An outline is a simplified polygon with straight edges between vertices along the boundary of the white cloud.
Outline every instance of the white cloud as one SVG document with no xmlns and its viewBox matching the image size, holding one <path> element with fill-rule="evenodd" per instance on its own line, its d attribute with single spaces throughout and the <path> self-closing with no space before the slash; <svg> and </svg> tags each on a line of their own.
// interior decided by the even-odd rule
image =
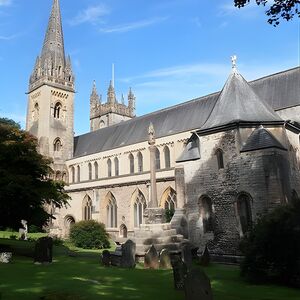
<svg viewBox="0 0 300 300">
<path fill-rule="evenodd" d="M 102 17 L 109 14 L 110 10 L 106 5 L 102 4 L 101 4 L 96 6 L 91 6 L 84 10 L 79 12 L 77 16 L 71 20 L 70 19 L 69 24 L 73 26 L 82 24 L 83 23 L 89 23 L 96 24 L 101 22 Z"/>
<path fill-rule="evenodd" d="M 0 35 L 0 40 L 7 40 L 5 41 L 11 40 L 17 37 L 17 35 L 13 35 L 7 36 Z"/>
<path fill-rule="evenodd" d="M 101 27 L 100 32 L 107 33 L 121 33 L 130 31 L 135 30 L 141 28 L 147 27 L 155 24 L 160 23 L 168 19 L 167 17 L 159 17 L 161 18 L 156 18 L 144 20 L 136 22 L 124 24 L 122 24 L 110 27 L 102 28 Z"/>
<path fill-rule="evenodd" d="M 0 6 L 8 6 L 12 4 L 12 0 L 0 0 Z"/>
</svg>

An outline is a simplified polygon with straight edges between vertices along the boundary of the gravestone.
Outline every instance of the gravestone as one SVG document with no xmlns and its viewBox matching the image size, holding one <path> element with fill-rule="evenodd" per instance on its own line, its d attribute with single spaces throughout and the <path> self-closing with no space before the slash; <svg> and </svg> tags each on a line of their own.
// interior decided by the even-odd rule
<svg viewBox="0 0 300 300">
<path fill-rule="evenodd" d="M 144 260 L 144 268 L 157 269 L 158 269 L 159 265 L 159 262 L 157 250 L 155 248 L 153 244 L 147 252 L 146 252 Z"/>
<path fill-rule="evenodd" d="M 188 300 L 211 300 L 213 299 L 210 281 L 208 277 L 206 275 L 200 268 L 194 267 L 188 271 L 188 272 L 184 279 L 184 283 L 185 299 Z"/>
<path fill-rule="evenodd" d="M 206 244 L 205 249 L 202 255 L 201 254 L 200 263 L 202 266 L 208 266 L 210 262 L 210 256 L 209 251 L 207 246 Z"/>
<path fill-rule="evenodd" d="M 6 264 L 11 262 L 12 258 L 12 252 L 1 252 L 0 255 L 0 263 L 4 263 Z"/>
<path fill-rule="evenodd" d="M 182 260 L 186 265 L 188 269 L 192 266 L 192 248 L 190 243 L 186 242 L 181 244 L 181 254 Z"/>
<path fill-rule="evenodd" d="M 172 267 L 171 263 L 170 254 L 168 250 L 166 249 L 162 249 L 161 253 L 160 254 L 160 259 L 159 268 L 162 269 L 171 269 Z"/>
<path fill-rule="evenodd" d="M 176 257 L 172 257 L 171 261 L 173 270 L 174 286 L 176 290 L 183 290 L 184 286 L 184 279 L 187 274 L 187 267 L 186 265 L 179 256 L 174 256 Z"/>
<path fill-rule="evenodd" d="M 135 268 L 136 263 L 135 263 L 136 245 L 132 240 L 128 240 L 121 246 L 122 251 L 121 266 L 121 267 L 126 268 Z"/>
<path fill-rule="evenodd" d="M 43 237 L 38 239 L 35 245 L 35 249 L 34 262 L 37 263 L 51 263 L 52 261 L 52 255 L 53 243 L 53 239 L 50 237 Z"/>
<path fill-rule="evenodd" d="M 111 263 L 110 252 L 108 250 L 104 250 L 102 253 L 101 257 L 101 261 L 102 263 L 105 267 L 109 267 Z"/>
</svg>

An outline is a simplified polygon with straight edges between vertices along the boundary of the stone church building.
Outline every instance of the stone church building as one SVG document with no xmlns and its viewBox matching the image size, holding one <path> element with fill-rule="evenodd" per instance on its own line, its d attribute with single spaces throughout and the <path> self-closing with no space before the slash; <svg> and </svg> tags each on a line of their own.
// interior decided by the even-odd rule
<svg viewBox="0 0 300 300">
<path fill-rule="evenodd" d="M 176 210 L 168 228 L 188 239 L 196 246 L 202 247 L 207 244 L 212 254 L 219 255 L 238 255 L 238 242 L 260 215 L 278 205 L 290 201 L 293 192 L 300 193 L 299 152 L 300 112 L 300 68 L 295 68 L 249 82 L 238 72 L 234 62 L 227 81 L 221 91 L 139 117 L 135 116 L 136 99 L 130 88 L 128 94 L 128 102 L 116 98 L 113 81 L 109 86 L 106 99 L 101 99 L 94 82 L 90 98 L 90 132 L 74 137 L 74 110 L 75 80 L 70 57 L 65 55 L 61 16 L 58 0 L 54 0 L 43 46 L 30 77 L 28 96 L 28 107 L 26 129 L 38 138 L 40 153 L 52 158 L 55 179 L 67 182 L 66 189 L 71 198 L 70 205 L 67 209 L 51 209 L 55 218 L 51 225 L 51 232 L 60 236 L 67 236 L 71 224 L 78 221 L 93 219 L 105 224 L 107 230 L 115 240 L 123 240 L 129 237 L 134 238 L 135 232 L 144 224 L 145 212 L 151 200 L 150 168 L 151 164 L 148 140 L 148 128 L 151 123 L 155 130 L 155 169 L 158 206 L 169 212 Z M 175 237 L 172 242 L 178 242 Z"/>
</svg>

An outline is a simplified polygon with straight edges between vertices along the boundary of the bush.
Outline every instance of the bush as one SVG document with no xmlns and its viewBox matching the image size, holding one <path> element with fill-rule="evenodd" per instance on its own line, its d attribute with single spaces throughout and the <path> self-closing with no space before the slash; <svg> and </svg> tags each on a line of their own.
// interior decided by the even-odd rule
<svg viewBox="0 0 300 300">
<path fill-rule="evenodd" d="M 288 285 L 300 287 L 300 201 L 294 197 L 294 201 L 290 204 L 281 206 L 260 218 L 257 223 L 247 237 L 245 237 L 241 243 L 241 249 L 245 257 L 241 265 L 241 274 L 250 281 L 255 283 L 272 282 Z"/>
<path fill-rule="evenodd" d="M 108 234 L 105 229 L 104 224 L 97 222 L 93 220 L 87 221 L 81 221 L 71 226 L 70 233 L 70 239 L 73 244 L 77 247 L 88 249 L 98 249 L 109 248 L 110 245 L 108 237 Z"/>
<path fill-rule="evenodd" d="M 31 233 L 38 233 L 42 231 L 38 226 L 34 225 L 30 225 L 28 228 L 28 232 Z"/>
<path fill-rule="evenodd" d="M 17 239 L 17 235 L 13 234 L 9 236 L 10 239 L 15 240 Z"/>
</svg>

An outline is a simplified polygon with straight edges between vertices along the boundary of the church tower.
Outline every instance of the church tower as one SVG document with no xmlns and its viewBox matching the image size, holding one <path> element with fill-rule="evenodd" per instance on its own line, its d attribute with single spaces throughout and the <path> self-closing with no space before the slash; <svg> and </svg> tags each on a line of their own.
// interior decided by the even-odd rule
<svg viewBox="0 0 300 300">
<path fill-rule="evenodd" d="M 59 0 L 53 0 L 52 9 L 44 42 L 40 56 L 37 57 L 33 71 L 30 77 L 28 96 L 28 105 L 26 126 L 26 130 L 35 135 L 38 139 L 40 153 L 53 159 L 53 168 L 55 172 L 56 179 L 66 179 L 65 161 L 73 156 L 73 140 L 74 130 L 73 126 L 74 110 L 74 77 L 70 57 L 65 57 L 63 34 Z"/>
</svg>

